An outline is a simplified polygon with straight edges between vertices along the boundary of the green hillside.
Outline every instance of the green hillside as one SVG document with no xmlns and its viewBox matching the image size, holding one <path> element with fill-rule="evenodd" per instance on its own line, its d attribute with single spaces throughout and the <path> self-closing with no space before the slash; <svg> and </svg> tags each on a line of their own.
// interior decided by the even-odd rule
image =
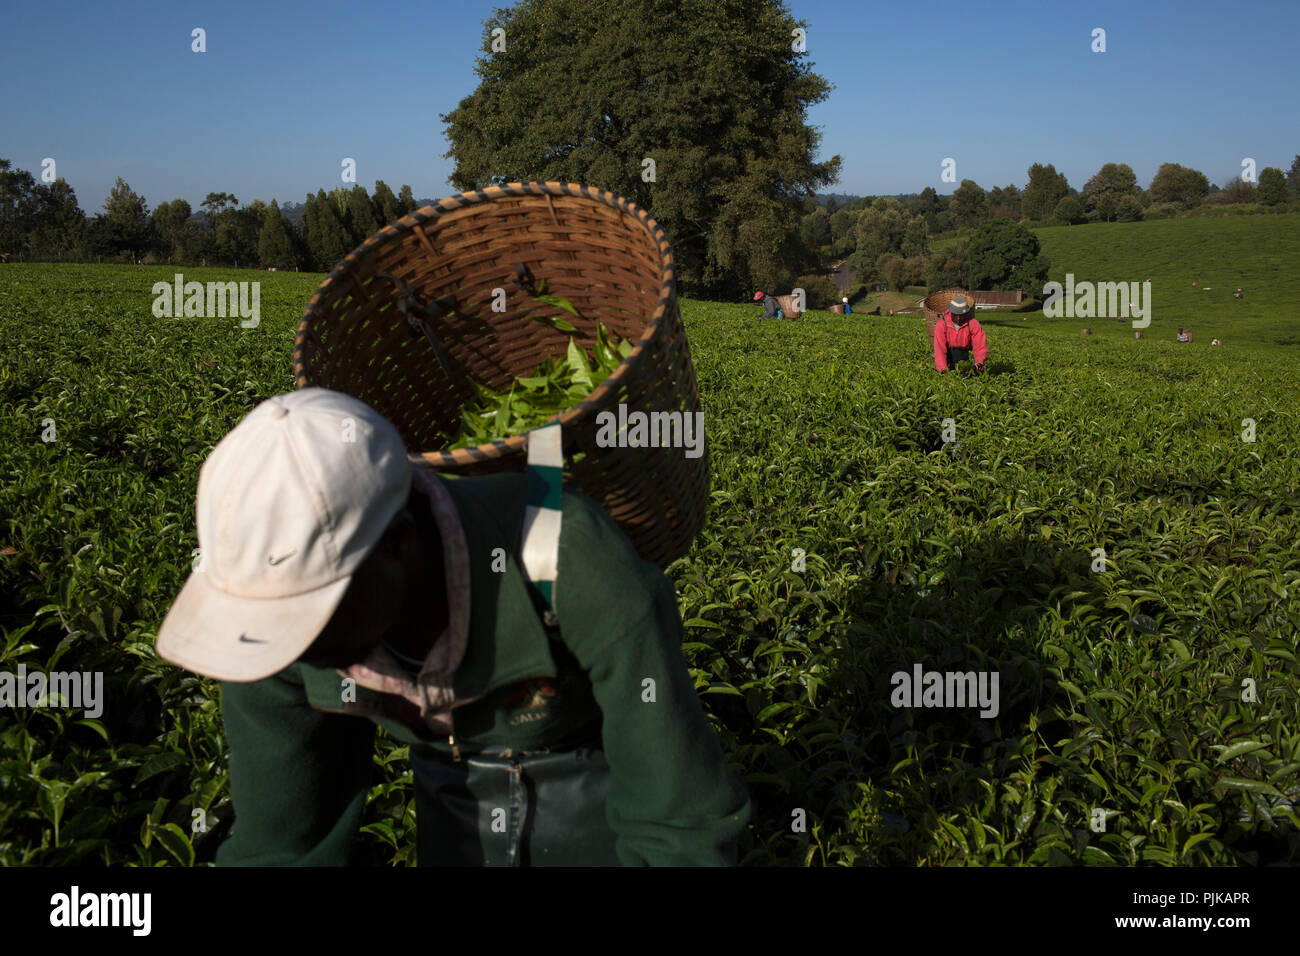
<svg viewBox="0 0 1300 956">
<path fill-rule="evenodd" d="M 1231 349 L 1249 345 L 1300 344 L 1300 215 L 1180 219 L 1040 228 L 1036 232 L 1051 263 L 1049 279 L 1064 283 L 1066 272 L 1073 272 L 1076 281 L 1152 281 L 1153 324 L 1145 333 L 1148 338 L 1172 338 L 1180 326 L 1195 329 L 1194 348 L 1208 347 L 1211 338 L 1221 338 Z M 1075 334 L 1082 325 L 1092 325 L 1094 334 L 1132 336 L 1132 328 L 1113 319 L 1090 322 L 1061 318 Z M 1241 301 L 1232 297 L 1239 286 L 1245 294 Z"/>
</svg>

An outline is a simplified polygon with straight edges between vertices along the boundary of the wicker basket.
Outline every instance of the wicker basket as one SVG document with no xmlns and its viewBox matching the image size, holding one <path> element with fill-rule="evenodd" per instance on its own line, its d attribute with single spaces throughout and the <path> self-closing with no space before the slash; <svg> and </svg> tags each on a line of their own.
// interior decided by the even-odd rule
<svg viewBox="0 0 1300 956">
<path fill-rule="evenodd" d="M 786 318 L 789 319 L 796 319 L 800 317 L 802 313 L 795 308 L 796 297 L 792 295 L 785 295 L 777 297 L 778 303 Z"/>
<path fill-rule="evenodd" d="M 701 405 L 687 340 L 678 309 L 672 252 L 663 231 L 645 211 L 615 194 L 574 184 L 530 181 L 462 193 L 421 209 L 373 234 L 335 267 L 307 304 L 294 345 L 293 366 L 297 387 L 322 386 L 355 396 L 373 407 L 399 429 L 415 464 L 456 476 L 522 470 L 527 462 L 524 435 L 453 452 L 445 446 L 460 424 L 460 408 L 473 393 L 468 376 L 498 391 L 531 372 L 548 356 L 564 356 L 571 335 L 589 350 L 595 342 L 597 320 L 635 348 L 610 377 L 584 401 L 562 413 L 567 484 L 597 499 L 645 558 L 663 567 L 686 553 L 704 521 L 710 480 L 707 443 L 699 457 L 687 458 L 683 448 L 599 448 L 596 414 L 612 410 L 699 413 Z M 533 300 L 525 290 L 544 278 L 548 292 L 571 301 L 581 318 Z M 524 316 L 539 313 L 564 317 L 578 333 L 564 333 Z M 426 333 L 408 315 L 417 312 L 425 318 Z"/>
<path fill-rule="evenodd" d="M 934 329 L 941 317 L 947 310 L 952 298 L 960 294 L 972 298 L 967 290 L 960 288 L 952 288 L 930 294 L 922 301 L 925 311 L 927 339 L 932 344 L 934 340 Z"/>
<path fill-rule="evenodd" d="M 841 315 L 845 314 L 845 309 L 843 303 L 839 304 L 831 305 L 830 310 L 832 313 Z"/>
</svg>

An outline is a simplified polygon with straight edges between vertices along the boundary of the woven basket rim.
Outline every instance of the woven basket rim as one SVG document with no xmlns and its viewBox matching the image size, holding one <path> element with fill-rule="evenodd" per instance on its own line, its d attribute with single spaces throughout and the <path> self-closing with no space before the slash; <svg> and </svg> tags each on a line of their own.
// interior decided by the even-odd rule
<svg viewBox="0 0 1300 956">
<path fill-rule="evenodd" d="M 604 381 L 583 400 L 548 420 L 546 425 L 558 421 L 563 427 L 595 415 L 602 401 L 628 377 L 641 370 L 647 348 L 664 323 L 670 305 L 676 301 L 675 264 L 668 238 L 656 220 L 634 202 L 612 192 L 576 183 L 537 180 L 525 182 L 515 181 L 460 193 L 414 211 L 372 233 L 335 265 L 307 302 L 297 329 L 292 355 L 292 370 L 297 388 L 306 386 L 302 357 L 309 322 L 318 315 L 317 307 L 323 296 L 387 242 L 412 231 L 416 226 L 472 205 L 521 196 L 564 196 L 602 203 L 627 213 L 640 223 L 658 249 L 660 294 L 651 316 L 631 352 Z M 436 467 L 457 466 L 503 458 L 525 451 L 527 435 L 523 434 L 463 449 L 408 452 L 408 458 Z"/>
<path fill-rule="evenodd" d="M 969 298 L 971 294 L 968 290 L 958 287 L 954 287 L 928 294 L 923 301 L 923 306 L 926 311 L 936 313 L 945 311 L 952 298 L 959 294 L 965 295 Z M 941 301 L 944 309 L 937 308 Z"/>
</svg>

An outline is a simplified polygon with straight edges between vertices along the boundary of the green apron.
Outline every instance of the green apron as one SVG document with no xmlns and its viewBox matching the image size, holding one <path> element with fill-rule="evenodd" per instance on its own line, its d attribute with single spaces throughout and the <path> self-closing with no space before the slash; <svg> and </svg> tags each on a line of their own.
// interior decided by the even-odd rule
<svg viewBox="0 0 1300 956">
<path fill-rule="evenodd" d="M 599 740 L 589 737 L 557 746 L 511 754 L 462 753 L 459 761 L 431 747 L 411 745 L 410 752 L 416 791 L 419 865 L 424 866 L 619 866 L 614 833 L 607 823 L 605 808 L 610 772 Z M 558 423 L 528 433 L 529 494 L 521 558 L 539 614 L 552 637 L 559 639 L 554 607 L 556 557 L 558 553 L 563 462 Z"/>
</svg>

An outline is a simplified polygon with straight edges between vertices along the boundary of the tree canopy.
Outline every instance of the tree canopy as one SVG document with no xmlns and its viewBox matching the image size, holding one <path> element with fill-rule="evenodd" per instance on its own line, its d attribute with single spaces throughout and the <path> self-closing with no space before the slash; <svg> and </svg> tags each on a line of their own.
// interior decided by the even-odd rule
<svg viewBox="0 0 1300 956">
<path fill-rule="evenodd" d="M 1267 167 L 1260 171 L 1258 187 L 1258 200 L 1265 205 L 1277 205 L 1286 204 L 1289 200 L 1286 177 L 1281 169 L 1274 167 Z"/>
<path fill-rule="evenodd" d="M 1023 215 L 1032 220 L 1045 220 L 1052 216 L 1061 199 L 1070 194 L 1070 188 L 1064 174 L 1057 172 L 1052 164 L 1046 165 L 1035 163 L 1028 170 L 1029 180 L 1022 194 L 1021 207 Z"/>
<path fill-rule="evenodd" d="M 801 201 L 838 177 L 840 158 L 813 162 L 821 134 L 804 121 L 807 108 L 827 97 L 831 86 L 804 63 L 793 31 L 807 27 L 776 0 L 732 0 L 723 16 L 713 0 L 605 0 L 526 0 L 511 9 L 497 11 L 484 25 L 484 54 L 476 63 L 480 86 L 444 118 L 456 170 L 450 180 L 459 190 L 533 179 L 577 182 L 613 191 L 643 206 L 666 230 L 679 265 L 678 280 L 686 293 L 734 296 L 749 288 L 788 286 L 800 256 L 798 229 L 804 213 Z M 496 29 L 503 30 L 504 49 L 492 50 Z"/>
<path fill-rule="evenodd" d="M 1107 163 L 1086 183 L 1083 192 L 1085 207 L 1102 219 L 1109 221 L 1131 215 L 1133 205 L 1122 203 L 1125 197 L 1136 197 L 1138 190 L 1136 175 L 1128 164 Z"/>
<path fill-rule="evenodd" d="M 1046 279 L 1049 263 L 1040 253 L 1040 244 L 1036 235 L 1025 226 L 1003 219 L 996 219 L 983 224 L 971 238 L 968 256 L 967 279 L 973 289 L 1010 290 L 1022 289 L 1028 292 L 1040 288 Z"/>
<path fill-rule="evenodd" d="M 1152 201 L 1159 203 L 1175 203 L 1188 208 L 1198 205 L 1209 193 L 1209 182 L 1204 173 L 1173 163 L 1163 163 L 1151 181 L 1149 189 Z"/>
<path fill-rule="evenodd" d="M 988 218 L 989 206 L 984 190 L 974 180 L 964 179 L 952 195 L 949 213 L 959 228 L 968 228 L 977 226 Z"/>
<path fill-rule="evenodd" d="M 882 257 L 891 253 L 901 253 L 907 233 L 909 218 L 901 203 L 895 199 L 882 197 L 875 200 L 870 207 L 860 213 L 857 224 L 857 244 L 849 266 L 857 275 L 860 281 L 870 283 L 878 281 L 884 276 L 879 263 Z"/>
</svg>

